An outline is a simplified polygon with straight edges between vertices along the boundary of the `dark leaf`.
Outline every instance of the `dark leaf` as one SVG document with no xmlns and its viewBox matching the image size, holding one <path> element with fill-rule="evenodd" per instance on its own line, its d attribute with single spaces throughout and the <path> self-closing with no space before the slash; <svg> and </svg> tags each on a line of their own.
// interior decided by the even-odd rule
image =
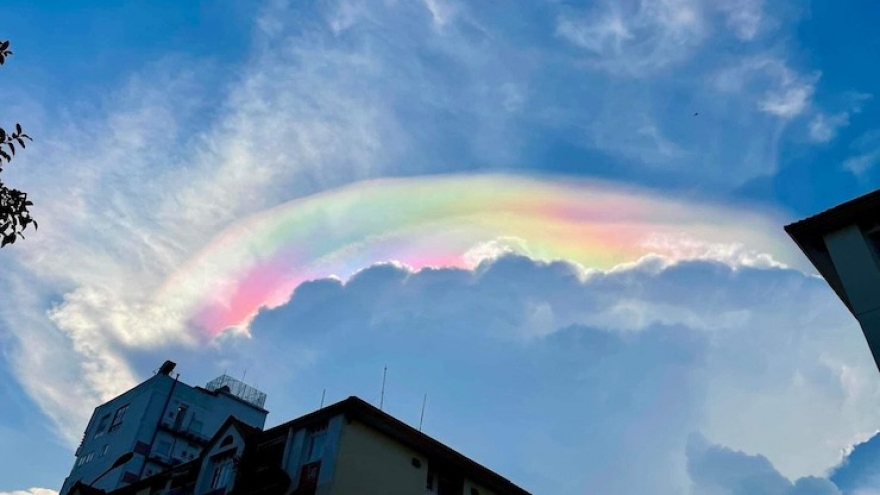
<svg viewBox="0 0 880 495">
<path fill-rule="evenodd" d="M 16 132 L 17 134 L 21 134 L 23 131 L 21 125 L 18 123 L 16 123 Z"/>
<path fill-rule="evenodd" d="M 11 142 L 7 142 L 9 143 L 6 143 L 9 147 L 11 151 L 13 156 L 15 155 L 15 148 L 13 143 Z"/>
<path fill-rule="evenodd" d="M 37 222 L 34 219 L 33 223 L 34 225 L 34 229 L 37 230 L 38 226 Z"/>
<path fill-rule="evenodd" d="M 9 47 L 10 41 L 8 40 L 4 40 L 6 41 L 0 42 L 0 50 L 5 50 Z"/>
<path fill-rule="evenodd" d="M 20 137 L 18 137 L 16 138 L 18 142 L 23 149 L 25 148 L 25 144 L 24 140 Z"/>
<path fill-rule="evenodd" d="M 4 151 L 0 150 L 0 157 L 2 157 L 9 161 L 11 160 L 11 156 Z"/>
<path fill-rule="evenodd" d="M 0 142 L 5 142 L 6 138 L 6 132 L 4 129 L 0 128 Z"/>
<path fill-rule="evenodd" d="M 3 65 L 5 62 L 5 55 L 1 53 L 0 54 L 0 65 Z"/>
<path fill-rule="evenodd" d="M 10 244 L 14 243 L 15 239 L 15 235 L 14 234 L 10 236 L 4 235 L 2 241 L 0 241 L 0 249 L 8 244 Z"/>
</svg>

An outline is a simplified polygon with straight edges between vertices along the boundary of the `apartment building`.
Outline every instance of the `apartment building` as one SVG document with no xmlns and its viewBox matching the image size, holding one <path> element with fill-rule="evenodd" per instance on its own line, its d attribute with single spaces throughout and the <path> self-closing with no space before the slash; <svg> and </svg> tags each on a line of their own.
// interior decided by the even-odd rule
<svg viewBox="0 0 880 495">
<path fill-rule="evenodd" d="M 198 459 L 211 438 L 231 415 L 242 424 L 252 428 L 263 428 L 268 413 L 263 407 L 267 396 L 259 391 L 225 375 L 213 380 L 204 387 L 192 387 L 171 376 L 176 364 L 167 360 L 153 376 L 126 392 L 95 409 L 76 452 L 76 460 L 59 493 L 66 493 L 77 483 L 109 491 L 131 484 L 178 465 Z M 124 453 L 131 456 L 124 466 L 109 470 Z"/>
</svg>

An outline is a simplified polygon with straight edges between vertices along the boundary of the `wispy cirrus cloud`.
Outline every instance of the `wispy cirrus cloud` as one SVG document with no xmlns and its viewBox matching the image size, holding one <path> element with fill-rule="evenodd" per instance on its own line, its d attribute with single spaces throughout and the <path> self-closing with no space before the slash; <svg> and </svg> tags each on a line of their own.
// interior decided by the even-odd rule
<svg viewBox="0 0 880 495">
<path fill-rule="evenodd" d="M 855 139 L 850 145 L 850 149 L 851 155 L 843 161 L 843 167 L 857 176 L 861 176 L 867 173 L 875 167 L 880 161 L 880 130 L 876 129 L 865 132 Z"/>
<path fill-rule="evenodd" d="M 768 56 L 761 56 L 742 60 L 738 65 L 724 69 L 715 78 L 716 84 L 720 91 L 750 95 L 754 105 L 762 112 L 782 118 L 793 118 L 799 116 L 809 108 L 811 98 L 814 92 L 818 74 L 802 75 L 791 69 L 783 60 Z"/>
<path fill-rule="evenodd" d="M 782 51 L 755 41 L 763 38 L 766 14 L 758 2 L 741 2 L 721 11 L 715 3 L 692 0 L 599 3 L 593 9 L 572 9 L 545 1 L 523 4 L 528 30 L 507 9 L 451 0 L 382 3 L 342 0 L 309 5 L 272 1 L 256 20 L 251 56 L 240 70 L 222 74 L 208 61 L 168 57 L 130 77 L 103 101 L 79 101 L 41 123 L 33 135 L 52 136 L 27 151 L 8 177 L 33 195 L 41 228 L 24 248 L 4 251 L 3 294 L 15 302 L 2 307 L 2 332 L 11 339 L 8 361 L 21 382 L 70 445 L 75 444 L 89 413 L 88 407 L 125 389 L 150 370 L 130 356 L 185 349 L 199 357 L 200 346 L 212 346 L 171 309 L 153 304 L 152 293 L 230 223 L 288 200 L 358 180 L 378 177 L 498 169 L 540 174 L 548 170 L 580 176 L 594 175 L 679 191 L 674 183 L 686 179 L 721 196 L 750 179 L 774 172 L 779 136 L 787 124 L 811 109 L 815 76 L 810 68 L 795 68 Z M 641 301 L 624 291 L 592 325 L 636 329 L 652 324 L 710 327 L 715 317 L 663 301 Z M 545 336 L 586 318 L 560 315 L 551 301 L 525 301 L 522 332 Z M 676 243 L 683 256 L 740 265 L 763 246 L 708 247 Z M 799 465 L 780 449 L 769 454 L 787 472 L 809 471 L 828 463 L 827 452 Z M 765 448 L 758 437 L 740 436 L 735 427 L 713 426 L 721 442 L 741 438 L 741 448 Z M 839 434 L 854 442 L 865 421 L 860 401 L 852 414 L 854 427 Z M 714 49 L 730 35 L 737 39 L 736 49 L 719 58 Z M 750 317 L 746 312 L 727 311 L 725 322 Z M 205 90 L 205 80 L 217 80 L 213 93 Z M 560 442 L 551 435 L 534 441 Z"/>
<path fill-rule="evenodd" d="M 646 1 L 632 2 L 601 2 L 584 12 L 575 11 L 561 15 L 557 21 L 556 34 L 577 47 L 587 51 L 596 67 L 614 73 L 642 76 L 690 58 L 692 52 L 703 40 L 706 34 L 701 2 L 694 0 L 664 0 L 655 2 Z"/>
<path fill-rule="evenodd" d="M 762 25 L 766 23 L 763 0 L 725 0 L 717 2 L 717 6 L 726 16 L 725 23 L 735 34 L 740 39 L 746 41 L 750 41 L 759 35 Z"/>
</svg>

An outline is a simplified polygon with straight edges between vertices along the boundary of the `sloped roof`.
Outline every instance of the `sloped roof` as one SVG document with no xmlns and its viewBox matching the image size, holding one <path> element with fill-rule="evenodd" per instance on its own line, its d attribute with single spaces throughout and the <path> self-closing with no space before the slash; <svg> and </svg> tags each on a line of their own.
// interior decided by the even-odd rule
<svg viewBox="0 0 880 495">
<path fill-rule="evenodd" d="M 809 217 L 785 226 L 785 230 L 797 243 L 799 239 L 805 240 L 809 238 L 826 234 L 852 224 L 857 224 L 867 221 L 880 222 L 880 189 L 856 198 Z"/>
<path fill-rule="evenodd" d="M 277 436 L 286 435 L 287 430 L 291 428 L 297 429 L 321 422 L 343 413 L 348 418 L 356 420 L 373 429 L 425 455 L 432 460 L 458 469 L 467 477 L 496 493 L 506 495 L 532 495 L 507 479 L 482 465 L 355 396 L 352 396 L 344 400 L 283 424 L 274 427 L 263 432 L 260 437 L 264 443 Z"/>
<path fill-rule="evenodd" d="M 812 216 L 785 226 L 785 230 L 803 252 L 848 309 L 852 312 L 852 305 L 844 289 L 836 269 L 825 244 L 825 236 L 831 233 L 852 225 L 871 227 L 880 223 L 880 189 L 834 207 Z"/>
</svg>

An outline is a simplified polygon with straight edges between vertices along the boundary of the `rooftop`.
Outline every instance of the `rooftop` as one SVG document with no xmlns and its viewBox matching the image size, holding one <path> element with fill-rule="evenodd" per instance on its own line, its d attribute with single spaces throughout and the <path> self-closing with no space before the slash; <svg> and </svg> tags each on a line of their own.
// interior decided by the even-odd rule
<svg viewBox="0 0 880 495">
<path fill-rule="evenodd" d="M 808 239 L 816 236 L 820 237 L 826 233 L 839 229 L 852 224 L 861 224 L 866 222 L 875 223 L 880 222 L 880 189 L 856 198 L 804 219 L 785 226 L 786 232 L 800 245 L 799 239 Z"/>
<path fill-rule="evenodd" d="M 467 477 L 474 480 L 493 492 L 514 495 L 530 495 L 530 493 L 517 486 L 507 479 L 482 465 L 355 396 L 352 396 L 344 400 L 265 431 L 259 435 L 263 443 L 275 437 L 285 435 L 289 427 L 298 428 L 321 422 L 339 414 L 344 414 L 347 418 L 356 420 L 426 455 L 430 460 L 459 470 Z"/>
</svg>

